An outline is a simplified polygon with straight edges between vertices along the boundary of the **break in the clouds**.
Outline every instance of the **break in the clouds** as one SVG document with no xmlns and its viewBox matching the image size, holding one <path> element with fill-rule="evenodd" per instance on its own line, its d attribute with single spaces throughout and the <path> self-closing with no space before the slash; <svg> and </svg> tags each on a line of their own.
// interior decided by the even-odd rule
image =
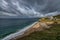
<svg viewBox="0 0 60 40">
<path fill-rule="evenodd" d="M 32 17 L 32 18 L 35 17 L 39 17 L 52 16 L 60 14 L 60 0 L 0 0 L 0 16 L 3 16 L 1 17 L 6 16 L 10 16 L 14 17 L 12 16 L 18 17 L 16 16 L 21 17 L 29 17 L 27 18 Z"/>
</svg>

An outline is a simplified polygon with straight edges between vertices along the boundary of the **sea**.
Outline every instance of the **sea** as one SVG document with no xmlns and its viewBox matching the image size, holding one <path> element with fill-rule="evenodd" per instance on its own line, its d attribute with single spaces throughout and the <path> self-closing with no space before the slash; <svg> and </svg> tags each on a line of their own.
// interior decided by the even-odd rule
<svg viewBox="0 0 60 40">
<path fill-rule="evenodd" d="M 35 19 L 37 18 L 48 17 L 58 15 L 60 15 L 60 0 L 0 0 L 0 39 L 2 39 L 7 36 L 13 33 L 17 32 L 17 31 L 26 27 L 29 27 L 27 26 L 37 21 L 39 19 Z M 7 19 L 6 20 L 6 18 L 7 18 Z M 11 20 L 11 18 L 12 18 L 12 19 Z"/>
<path fill-rule="evenodd" d="M 23 18 L 20 19 L 0 19 L 0 39 L 2 39 L 7 36 L 20 30 L 21 29 L 22 29 L 31 24 L 38 20 L 39 19 L 33 18 L 35 19 L 31 18 L 30 19 L 28 18 L 24 19 L 26 18 L 23 19 Z"/>
</svg>

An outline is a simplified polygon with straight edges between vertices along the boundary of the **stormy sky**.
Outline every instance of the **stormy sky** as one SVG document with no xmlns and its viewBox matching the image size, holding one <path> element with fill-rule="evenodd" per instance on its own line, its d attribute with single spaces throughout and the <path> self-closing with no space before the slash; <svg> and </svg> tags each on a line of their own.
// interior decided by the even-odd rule
<svg viewBox="0 0 60 40">
<path fill-rule="evenodd" d="M 41 17 L 50 16 L 59 15 L 60 13 L 60 0 L 0 0 L 0 18 L 2 18 L 6 17 L 7 18 L 11 17 L 15 18 L 13 17 L 19 18 L 17 17 L 22 18 L 22 17 L 26 18 L 29 17 L 27 18 L 33 17 L 31 18 L 37 17 Z"/>
</svg>

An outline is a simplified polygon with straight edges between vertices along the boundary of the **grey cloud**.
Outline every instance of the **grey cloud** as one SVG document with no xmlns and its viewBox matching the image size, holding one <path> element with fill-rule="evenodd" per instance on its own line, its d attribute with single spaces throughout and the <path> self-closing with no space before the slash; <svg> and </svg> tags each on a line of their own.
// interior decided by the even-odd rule
<svg viewBox="0 0 60 40">
<path fill-rule="evenodd" d="M 56 14 L 56 15 L 60 14 L 60 0 L 0 0 L 0 16 L 12 16 L 16 15 L 14 16 L 25 17 L 42 17 L 46 15 L 46 16 L 50 15 L 54 16 Z M 55 13 L 56 11 L 57 13 Z M 4 14 L 4 12 L 5 12 L 5 13 Z"/>
</svg>

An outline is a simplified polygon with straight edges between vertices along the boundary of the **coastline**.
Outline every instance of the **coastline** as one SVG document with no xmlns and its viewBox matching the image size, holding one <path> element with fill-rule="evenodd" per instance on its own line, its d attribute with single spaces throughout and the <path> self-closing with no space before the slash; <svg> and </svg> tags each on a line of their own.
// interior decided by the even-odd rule
<svg viewBox="0 0 60 40">
<path fill-rule="evenodd" d="M 41 31 L 45 29 L 48 29 L 52 26 L 47 26 L 52 24 L 54 23 L 48 23 L 48 24 L 44 22 L 39 22 L 38 20 L 38 22 L 33 25 L 33 26 L 26 30 L 22 36 L 21 38 L 20 35 L 17 39 L 13 39 L 16 40 L 29 35 L 30 34 L 37 31 Z"/>
<path fill-rule="evenodd" d="M 41 20 L 43 21 L 40 20 L 38 21 L 37 21 L 33 23 L 21 30 L 19 30 L 19 31 L 8 36 L 1 40 L 16 40 L 23 37 L 28 35 L 36 31 L 41 31 L 45 29 L 48 29 L 52 26 L 49 26 L 57 22 L 59 25 L 60 23 L 60 21 L 56 20 Z"/>
<path fill-rule="evenodd" d="M 22 29 L 15 33 L 11 34 L 1 40 L 15 40 L 19 38 L 21 38 L 30 34 L 33 32 L 38 31 L 42 31 L 42 30 L 50 28 L 50 26 L 47 26 L 54 23 L 50 23 L 46 22 L 48 23 L 42 22 L 37 21 L 32 24 Z"/>
<path fill-rule="evenodd" d="M 33 25 L 37 23 L 37 21 L 33 23 L 22 29 L 15 33 L 9 35 L 2 39 L 0 40 L 12 40 L 13 39 L 14 40 L 18 38 L 18 37 L 22 37 L 22 36 L 26 30 L 27 30 L 33 26 Z"/>
</svg>

